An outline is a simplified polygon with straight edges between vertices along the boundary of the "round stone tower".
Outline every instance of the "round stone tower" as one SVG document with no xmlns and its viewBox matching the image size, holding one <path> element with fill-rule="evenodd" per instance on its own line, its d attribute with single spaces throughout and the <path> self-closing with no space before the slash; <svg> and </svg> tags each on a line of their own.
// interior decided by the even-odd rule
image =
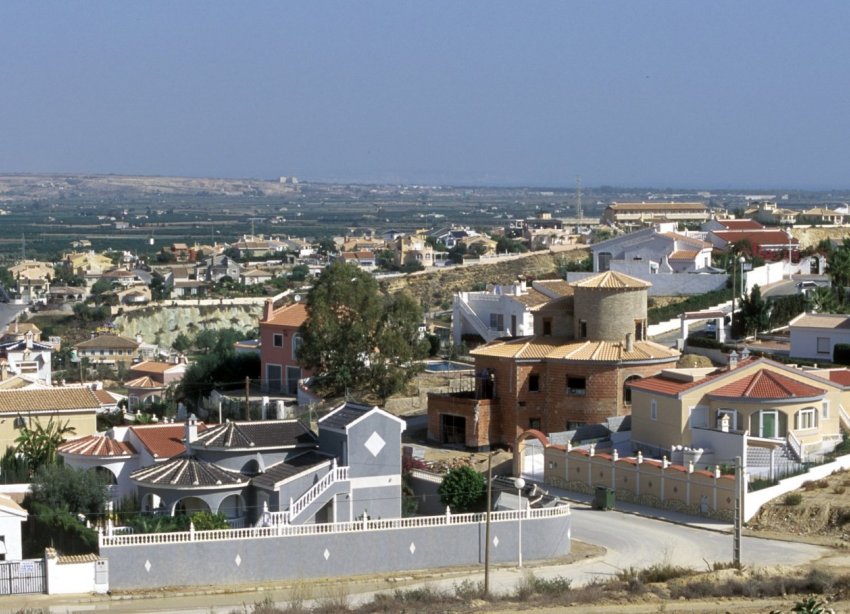
<svg viewBox="0 0 850 614">
<path fill-rule="evenodd" d="M 576 340 L 607 341 L 628 344 L 645 339 L 647 312 L 647 289 L 652 285 L 645 281 L 615 271 L 607 271 L 574 283 L 574 324 Z"/>
</svg>

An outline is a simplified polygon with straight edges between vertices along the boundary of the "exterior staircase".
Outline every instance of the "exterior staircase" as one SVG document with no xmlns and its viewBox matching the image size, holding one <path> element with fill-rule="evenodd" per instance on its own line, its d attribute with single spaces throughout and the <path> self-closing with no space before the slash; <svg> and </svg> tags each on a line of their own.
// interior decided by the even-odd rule
<svg viewBox="0 0 850 614">
<path fill-rule="evenodd" d="M 265 520 L 266 524 L 274 526 L 281 524 L 293 524 L 301 518 L 306 516 L 305 512 L 315 513 L 322 506 L 333 496 L 344 490 L 349 477 L 349 467 L 334 467 L 300 497 L 296 500 L 291 500 L 288 510 L 280 512 L 269 512 Z"/>
<path fill-rule="evenodd" d="M 501 331 L 497 329 L 492 329 L 480 319 L 476 312 L 465 302 L 456 298 L 455 300 L 460 307 L 460 311 L 465 321 L 467 321 L 487 343 L 499 337 L 508 334 L 508 331 Z"/>
</svg>

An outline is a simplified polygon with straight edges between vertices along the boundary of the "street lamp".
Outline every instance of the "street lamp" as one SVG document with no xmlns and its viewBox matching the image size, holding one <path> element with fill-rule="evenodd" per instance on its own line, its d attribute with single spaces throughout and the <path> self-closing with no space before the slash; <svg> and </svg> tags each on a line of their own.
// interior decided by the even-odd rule
<svg viewBox="0 0 850 614">
<path fill-rule="evenodd" d="M 744 269 L 745 257 L 742 255 L 738 257 L 738 262 L 741 268 L 741 273 L 740 286 L 741 288 L 740 293 L 741 297 L 745 295 L 745 288 Z"/>
<path fill-rule="evenodd" d="M 523 508 L 522 497 L 522 490 L 526 484 L 525 480 L 521 477 L 514 478 L 514 484 L 518 491 L 518 567 L 522 569 L 522 512 Z"/>
</svg>

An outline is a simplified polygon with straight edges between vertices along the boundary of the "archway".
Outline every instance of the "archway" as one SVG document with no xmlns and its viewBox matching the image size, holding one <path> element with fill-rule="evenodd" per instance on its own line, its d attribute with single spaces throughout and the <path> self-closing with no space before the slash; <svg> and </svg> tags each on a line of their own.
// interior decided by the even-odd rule
<svg viewBox="0 0 850 614">
<path fill-rule="evenodd" d="M 196 496 L 190 496 L 181 499 L 176 502 L 172 511 L 172 516 L 185 515 L 191 516 L 193 514 L 201 512 L 211 512 L 210 508 L 206 501 Z"/>
<path fill-rule="evenodd" d="M 113 486 L 117 485 L 117 478 L 113 472 L 107 468 L 102 466 L 96 466 L 91 469 L 96 474 L 109 486 Z"/>
<path fill-rule="evenodd" d="M 161 509 L 162 503 L 161 498 L 156 494 L 152 493 L 148 493 L 143 496 L 140 506 L 141 511 L 145 513 L 154 513 L 162 511 Z"/>
<path fill-rule="evenodd" d="M 544 458 L 544 449 L 549 446 L 548 437 L 537 429 L 529 429 L 520 434 L 517 438 L 514 449 L 513 472 L 515 476 L 520 476 L 539 481 L 543 480 Z"/>
<path fill-rule="evenodd" d="M 245 504 L 240 494 L 234 494 L 228 496 L 221 502 L 217 511 L 224 514 L 229 520 L 241 519 L 245 514 Z"/>
</svg>

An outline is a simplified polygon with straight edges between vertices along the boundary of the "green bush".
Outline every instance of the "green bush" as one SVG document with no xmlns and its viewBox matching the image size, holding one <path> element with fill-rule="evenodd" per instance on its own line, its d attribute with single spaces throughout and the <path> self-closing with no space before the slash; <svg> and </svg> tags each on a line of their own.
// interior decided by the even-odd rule
<svg viewBox="0 0 850 614">
<path fill-rule="evenodd" d="M 485 494 L 486 481 L 485 477 L 467 465 L 450 470 L 444 477 L 438 489 L 441 501 L 445 505 L 449 506 L 452 511 L 459 513 L 468 511 L 479 503 Z"/>
</svg>

